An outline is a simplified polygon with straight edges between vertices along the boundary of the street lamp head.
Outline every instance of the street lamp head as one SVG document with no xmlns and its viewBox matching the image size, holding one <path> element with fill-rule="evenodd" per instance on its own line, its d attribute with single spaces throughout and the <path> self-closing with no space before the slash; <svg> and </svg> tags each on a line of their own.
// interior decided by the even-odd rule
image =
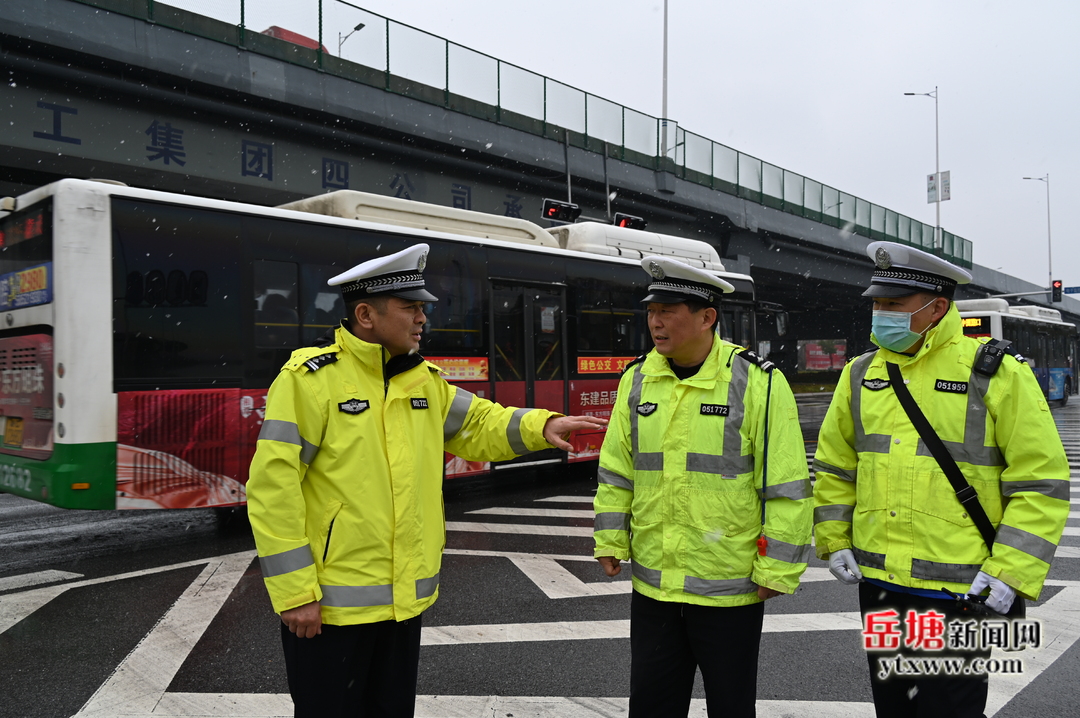
<svg viewBox="0 0 1080 718">
<path fill-rule="evenodd" d="M 365 27 L 365 23 L 360 23 L 355 26 L 353 32 L 358 31 L 364 28 Z"/>
</svg>

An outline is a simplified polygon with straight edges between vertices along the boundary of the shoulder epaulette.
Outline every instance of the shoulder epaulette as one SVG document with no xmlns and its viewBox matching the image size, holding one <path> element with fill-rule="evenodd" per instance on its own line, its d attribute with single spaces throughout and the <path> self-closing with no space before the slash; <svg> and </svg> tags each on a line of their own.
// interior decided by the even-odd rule
<svg viewBox="0 0 1080 718">
<path fill-rule="evenodd" d="M 1009 340 L 990 339 L 978 348 L 972 370 L 987 376 L 994 376 L 1006 354 L 1013 356 L 1017 361 L 1027 364 L 1026 360 L 1012 345 Z"/>
<path fill-rule="evenodd" d="M 283 370 L 298 371 L 315 371 L 338 360 L 338 353 L 341 348 L 333 344 L 329 346 L 306 347 L 294 351 L 290 358 L 282 368 Z"/>
<path fill-rule="evenodd" d="M 776 364 L 769 360 L 761 357 L 751 350 L 746 349 L 742 351 L 737 352 L 735 356 L 756 365 L 764 371 L 769 372 L 776 368 Z"/>
<path fill-rule="evenodd" d="M 878 351 L 878 347 L 871 347 L 857 354 L 855 354 L 847 358 L 846 363 L 849 363 L 855 360 L 864 355 L 874 352 Z"/>
<path fill-rule="evenodd" d="M 628 372 L 632 367 L 643 362 L 647 358 L 648 354 L 647 353 L 637 357 L 632 361 L 626 365 L 620 374 L 620 378 L 624 374 Z"/>
</svg>

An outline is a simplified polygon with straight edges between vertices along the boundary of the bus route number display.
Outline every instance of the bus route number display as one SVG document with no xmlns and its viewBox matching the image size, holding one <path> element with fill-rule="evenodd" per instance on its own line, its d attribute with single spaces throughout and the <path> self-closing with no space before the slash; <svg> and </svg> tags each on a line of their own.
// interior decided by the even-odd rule
<svg viewBox="0 0 1080 718">
<path fill-rule="evenodd" d="M 43 235 L 45 226 L 44 209 L 39 209 L 27 215 L 0 223 L 0 247 L 9 247 L 30 239 Z"/>
<path fill-rule="evenodd" d="M 52 299 L 52 262 L 0 275 L 0 311 L 4 311 L 51 303 Z"/>
<path fill-rule="evenodd" d="M 964 334 L 968 336 L 990 336 L 990 318 L 983 316 L 970 316 L 961 318 L 962 325 Z"/>
</svg>

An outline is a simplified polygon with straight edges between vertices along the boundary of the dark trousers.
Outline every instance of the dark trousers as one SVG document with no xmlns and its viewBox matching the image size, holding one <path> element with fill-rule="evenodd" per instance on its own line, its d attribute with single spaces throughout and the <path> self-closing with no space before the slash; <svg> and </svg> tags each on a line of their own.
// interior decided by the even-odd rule
<svg viewBox="0 0 1080 718">
<path fill-rule="evenodd" d="M 710 717 L 751 718 L 755 716 L 758 656 L 765 603 L 734 607 L 709 607 L 654 600 L 634 591 L 631 602 L 631 691 L 629 705 L 629 718 L 684 718 L 688 715 L 696 668 L 700 667 L 706 693 L 707 710 Z"/>
<path fill-rule="evenodd" d="M 989 658 L 990 650 L 967 650 L 949 649 L 934 651 L 904 649 L 899 651 L 867 651 L 874 703 L 878 718 L 983 718 L 988 692 L 988 680 L 985 674 L 962 676 L 938 675 L 898 676 L 894 672 L 883 678 L 880 673 L 883 664 L 900 658 L 925 659 L 960 659 Z M 909 609 L 921 614 L 931 610 L 945 615 L 946 628 L 952 620 L 972 620 L 971 616 L 959 613 L 952 601 L 927 598 L 905 593 L 886 590 L 864 581 L 859 588 L 861 614 L 892 609 L 899 613 L 901 630 L 907 631 L 905 622 Z"/>
<path fill-rule="evenodd" d="M 421 616 L 401 622 L 388 621 L 368 624 L 340 626 L 323 624 L 321 634 L 311 638 L 298 638 L 282 623 L 282 638 L 287 676 L 297 718 L 412 718 L 414 712 L 421 629 Z"/>
</svg>

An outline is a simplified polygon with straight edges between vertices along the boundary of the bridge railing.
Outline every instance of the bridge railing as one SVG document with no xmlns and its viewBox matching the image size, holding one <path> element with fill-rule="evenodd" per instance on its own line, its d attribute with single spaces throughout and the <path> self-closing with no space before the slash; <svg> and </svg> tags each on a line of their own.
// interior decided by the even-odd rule
<svg viewBox="0 0 1080 718">
<path fill-rule="evenodd" d="M 83 3 L 135 17 L 360 82 L 593 151 L 655 170 L 669 171 L 686 180 L 779 210 L 872 238 L 913 245 L 970 268 L 972 264 L 972 242 L 943 230 L 941 246 L 935 248 L 934 227 L 683 129 L 673 120 L 654 117 L 365 9 L 346 0 L 174 0 L 76 0 Z"/>
</svg>

